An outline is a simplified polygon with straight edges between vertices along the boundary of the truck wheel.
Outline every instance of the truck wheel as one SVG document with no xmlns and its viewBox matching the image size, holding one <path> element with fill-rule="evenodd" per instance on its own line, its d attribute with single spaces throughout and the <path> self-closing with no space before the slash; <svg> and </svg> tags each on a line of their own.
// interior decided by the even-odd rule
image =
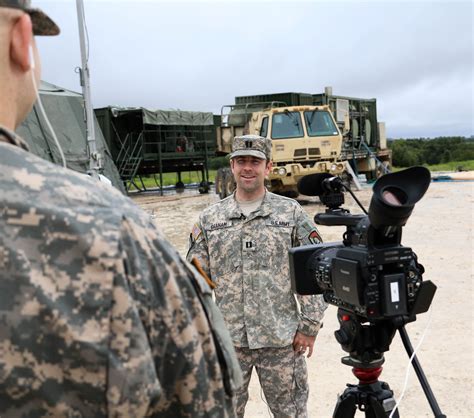
<svg viewBox="0 0 474 418">
<path fill-rule="evenodd" d="M 222 167 L 221 169 L 220 167 L 217 171 L 215 179 L 215 193 L 219 195 L 221 198 L 222 199 L 221 195 L 222 193 L 224 182 L 224 175 Z"/>
<path fill-rule="evenodd" d="M 224 187 L 225 197 L 229 196 L 234 192 L 235 188 L 235 183 L 234 178 L 231 171 L 230 170 L 226 170 L 225 180 Z"/>
<path fill-rule="evenodd" d="M 228 196 L 229 181 L 228 179 L 230 174 L 231 178 L 232 176 L 230 172 L 231 171 L 226 168 L 220 168 L 217 173 L 215 183 L 216 181 L 216 194 L 218 194 L 221 200 Z"/>
</svg>

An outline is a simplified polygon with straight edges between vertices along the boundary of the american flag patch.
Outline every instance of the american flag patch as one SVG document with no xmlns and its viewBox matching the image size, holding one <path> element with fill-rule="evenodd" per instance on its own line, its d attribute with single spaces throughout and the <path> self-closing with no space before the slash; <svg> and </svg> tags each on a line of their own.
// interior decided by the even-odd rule
<svg viewBox="0 0 474 418">
<path fill-rule="evenodd" d="M 201 230 L 198 224 L 196 222 L 193 227 L 191 233 L 191 234 L 193 241 L 196 241 L 200 235 L 202 231 Z"/>
</svg>

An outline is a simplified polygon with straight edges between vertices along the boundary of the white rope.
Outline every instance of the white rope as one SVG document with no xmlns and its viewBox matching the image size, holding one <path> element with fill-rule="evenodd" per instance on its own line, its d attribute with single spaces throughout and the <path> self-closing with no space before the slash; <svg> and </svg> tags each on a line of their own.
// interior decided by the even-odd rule
<svg viewBox="0 0 474 418">
<path fill-rule="evenodd" d="M 406 391 L 408 384 L 408 380 L 410 375 L 412 363 L 415 356 L 422 343 L 431 324 L 432 314 L 432 307 L 429 310 L 429 315 L 427 324 L 420 339 L 409 360 L 406 371 L 404 384 L 402 392 L 398 400 L 389 417 L 392 418 L 395 412 L 398 408 L 401 403 Z"/>
</svg>

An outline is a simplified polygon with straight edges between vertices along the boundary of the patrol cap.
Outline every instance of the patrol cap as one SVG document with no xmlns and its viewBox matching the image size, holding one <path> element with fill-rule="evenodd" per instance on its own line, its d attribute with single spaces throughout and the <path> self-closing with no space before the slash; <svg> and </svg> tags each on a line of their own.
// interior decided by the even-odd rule
<svg viewBox="0 0 474 418">
<path fill-rule="evenodd" d="M 34 35 L 39 35 L 50 36 L 57 35 L 61 32 L 59 28 L 54 21 L 41 10 L 36 8 L 31 8 L 31 0 L 0 0 L 0 7 L 5 7 L 17 9 L 22 10 L 30 15 L 33 26 L 33 31 Z"/>
<path fill-rule="evenodd" d="M 235 136 L 232 146 L 232 153 L 230 156 L 231 159 L 240 156 L 253 156 L 258 158 L 270 160 L 271 158 L 271 152 L 272 146 L 270 138 L 266 138 L 256 135 L 246 135 L 242 136 Z"/>
</svg>

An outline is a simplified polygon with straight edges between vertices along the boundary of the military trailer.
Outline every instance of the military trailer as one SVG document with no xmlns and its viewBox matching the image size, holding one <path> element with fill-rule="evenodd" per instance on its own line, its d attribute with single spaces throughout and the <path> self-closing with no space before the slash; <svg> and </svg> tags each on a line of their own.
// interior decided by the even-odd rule
<svg viewBox="0 0 474 418">
<path fill-rule="evenodd" d="M 40 82 L 39 93 L 47 115 L 56 134 L 60 145 L 63 150 L 68 168 L 84 174 L 88 173 L 89 169 L 90 154 L 87 141 L 84 105 L 84 99 L 83 95 L 44 81 Z M 37 102 L 27 117 L 16 131 L 28 144 L 31 152 L 48 161 L 61 165 L 60 152 L 38 108 Z M 126 193 L 108 147 L 96 120 L 94 120 L 97 149 L 101 162 L 101 174 L 107 177 L 116 188 Z"/>
<path fill-rule="evenodd" d="M 268 177 L 268 187 L 273 192 L 293 197 L 298 196 L 297 183 L 304 176 L 317 173 L 329 173 L 333 175 L 339 175 L 345 172 L 345 164 L 340 161 L 342 137 L 328 105 L 314 106 L 310 104 L 313 96 L 295 93 L 285 93 L 273 95 L 236 97 L 236 104 L 223 106 L 217 128 L 217 155 L 225 155 L 230 154 L 233 136 L 255 134 L 272 139 L 272 169 Z M 216 192 L 223 198 L 231 194 L 235 187 L 234 180 L 229 168 L 218 169 L 216 177 Z M 287 105 L 289 101 L 297 105 Z"/>
<path fill-rule="evenodd" d="M 205 193 L 209 190 L 208 157 L 215 154 L 215 127 L 212 113 L 171 110 L 151 110 L 143 108 L 131 108 L 108 107 L 95 109 L 95 113 L 127 191 L 134 185 L 139 190 L 146 190 L 141 176 L 154 175 L 156 184 L 163 193 L 163 173 L 177 173 L 176 189 L 184 188 L 181 176 L 183 172 L 196 171 L 201 173 L 199 188 L 199 193 Z"/>
<path fill-rule="evenodd" d="M 332 95 L 332 87 L 326 87 L 324 93 L 312 95 L 312 104 L 329 106 L 343 134 L 343 145 L 340 159 L 348 161 L 356 174 L 365 174 L 368 180 L 373 180 L 391 170 L 392 160 L 391 150 L 387 146 L 387 141 L 385 133 L 385 124 L 377 120 L 376 98 L 366 99 Z"/>
</svg>

